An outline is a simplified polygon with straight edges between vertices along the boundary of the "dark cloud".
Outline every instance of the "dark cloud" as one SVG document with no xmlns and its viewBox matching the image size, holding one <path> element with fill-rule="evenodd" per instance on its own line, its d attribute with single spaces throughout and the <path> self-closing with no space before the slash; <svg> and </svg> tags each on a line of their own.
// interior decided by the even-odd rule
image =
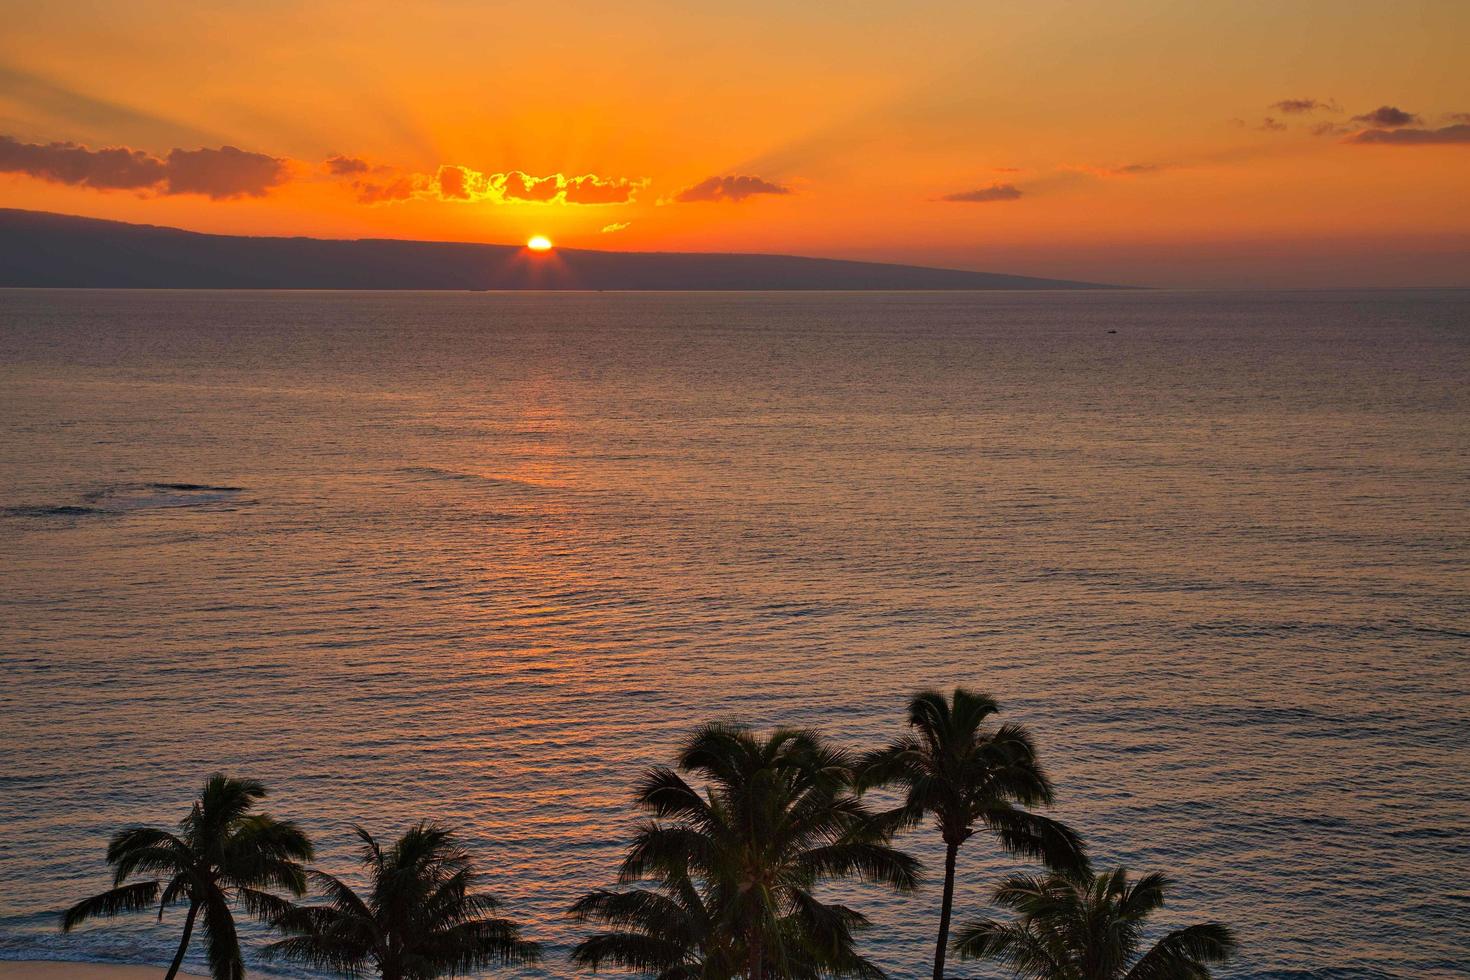
<svg viewBox="0 0 1470 980">
<path fill-rule="evenodd" d="M 1407 128 L 1389 129 L 1370 129 L 1345 137 L 1345 142 L 1356 144 L 1401 145 L 1435 145 L 1470 144 L 1470 124 L 1462 123 L 1436 129 Z"/>
<path fill-rule="evenodd" d="M 1166 165 L 1151 163 L 1136 163 L 1114 168 L 1109 172 L 1113 175 L 1126 176 L 1132 176 L 1155 173 L 1167 169 Z"/>
<path fill-rule="evenodd" d="M 674 196 L 673 201 L 680 203 L 713 202 L 740 202 L 751 196 L 768 194 L 781 195 L 792 193 L 789 188 L 755 176 L 732 176 L 713 176 L 681 191 Z"/>
<path fill-rule="evenodd" d="M 173 150 L 163 159 L 139 150 L 121 147 L 92 150 L 74 143 L 30 144 L 0 135 L 0 172 L 22 173 L 46 181 L 101 190 L 136 190 L 167 194 L 201 194 L 217 199 L 262 195 L 287 178 L 285 161 L 229 146 L 216 149 Z"/>
<path fill-rule="evenodd" d="M 1470 123 L 1470 112 L 1452 112 L 1444 114 L 1444 118 L 1453 122 L 1464 123 Z"/>
<path fill-rule="evenodd" d="M 1288 129 L 1287 125 L 1272 117 L 1265 117 L 1257 128 L 1263 131 L 1282 131 Z"/>
<path fill-rule="evenodd" d="M 1341 111 L 1333 102 L 1323 102 L 1313 98 L 1300 98 L 1298 99 L 1284 99 L 1274 103 L 1269 107 L 1285 114 L 1292 115 L 1307 114 L 1318 110 Z"/>
<path fill-rule="evenodd" d="M 944 195 L 939 199 L 947 202 L 980 203 L 1015 200 L 1023 196 L 1022 191 L 1010 184 L 994 184 L 989 187 Z"/>
<path fill-rule="evenodd" d="M 421 189 L 419 181 L 413 175 L 403 175 L 392 179 L 383 181 L 358 181 L 353 183 L 359 203 L 370 204 L 397 202 L 410 199 Z"/>
<path fill-rule="evenodd" d="M 1353 121 L 1384 129 L 1402 127 L 1421 122 L 1420 116 L 1405 111 L 1393 106 L 1383 105 L 1371 112 L 1352 117 Z"/>
<path fill-rule="evenodd" d="M 328 158 L 325 162 L 325 166 L 328 172 L 334 176 L 347 176 L 365 173 L 372 169 L 366 160 L 360 158 L 341 155 L 335 155 Z"/>
<path fill-rule="evenodd" d="M 214 199 L 264 196 L 269 189 L 284 182 L 288 176 L 285 161 L 268 155 L 244 151 L 232 146 L 226 146 L 216 149 L 172 150 L 167 159 L 167 194 L 202 194 Z"/>
<path fill-rule="evenodd" d="M 140 151 L 119 147 L 93 151 L 77 144 L 66 142 L 43 144 L 22 143 L 9 136 L 0 136 L 0 172 L 21 173 L 46 181 L 103 190 L 130 189 L 151 189 L 167 177 L 167 166 L 164 161 Z"/>
</svg>

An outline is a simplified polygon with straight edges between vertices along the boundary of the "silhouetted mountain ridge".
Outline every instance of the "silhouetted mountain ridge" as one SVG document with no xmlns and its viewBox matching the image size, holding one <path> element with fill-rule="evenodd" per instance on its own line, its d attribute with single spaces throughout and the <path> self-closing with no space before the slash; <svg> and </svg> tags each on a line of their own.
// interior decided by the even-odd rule
<svg viewBox="0 0 1470 980">
<path fill-rule="evenodd" d="M 730 253 L 618 252 L 560 248 L 540 255 L 517 246 L 376 239 L 349 240 L 219 235 L 42 212 L 0 208 L 0 286 L 110 288 L 212 288 L 506 290 L 540 289 L 639 290 L 978 290 L 1127 288 L 1078 282 L 935 268 L 779 255 Z"/>
</svg>

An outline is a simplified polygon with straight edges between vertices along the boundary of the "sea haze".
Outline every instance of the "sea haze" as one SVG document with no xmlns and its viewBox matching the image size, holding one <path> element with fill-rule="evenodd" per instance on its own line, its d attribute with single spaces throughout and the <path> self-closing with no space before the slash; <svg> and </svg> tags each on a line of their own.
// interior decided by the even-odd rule
<svg viewBox="0 0 1470 980">
<path fill-rule="evenodd" d="M 176 821 L 212 769 L 264 779 L 273 813 L 299 819 L 317 839 L 324 868 L 348 871 L 353 820 L 386 836 L 425 816 L 460 826 L 510 911 L 553 948 L 538 976 L 571 976 L 563 952 L 581 933 L 562 913 L 585 889 L 610 883 L 634 815 L 627 804 L 641 767 L 666 760 L 683 731 L 711 718 L 819 727 L 856 749 L 898 733 L 906 694 L 924 684 L 987 689 L 1034 732 L 1060 792 L 1060 814 L 1088 835 L 1096 861 L 1169 872 L 1178 882 L 1161 927 L 1215 916 L 1237 927 L 1245 953 L 1224 977 L 1452 977 L 1470 972 L 1470 703 L 1466 699 L 1470 564 L 1470 293 L 539 294 L 0 291 L 0 956 L 166 961 L 181 917 L 139 917 L 61 937 L 56 910 L 105 886 L 104 841 L 124 823 Z M 926 974 L 939 889 L 907 897 L 843 888 L 878 923 L 863 944 L 896 978 Z M 962 850 L 956 916 L 970 919 L 1008 862 L 982 837 Z M 926 829 L 902 839 L 937 870 L 935 837 Z M 956 976 L 999 976 L 997 969 L 958 965 Z"/>
</svg>

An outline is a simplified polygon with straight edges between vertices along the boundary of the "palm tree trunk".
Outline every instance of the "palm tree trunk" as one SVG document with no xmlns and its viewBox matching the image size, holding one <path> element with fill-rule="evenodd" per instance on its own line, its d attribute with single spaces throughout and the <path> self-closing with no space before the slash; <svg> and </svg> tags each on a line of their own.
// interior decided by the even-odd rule
<svg viewBox="0 0 1470 980">
<path fill-rule="evenodd" d="M 958 843 L 946 843 L 945 873 L 940 922 L 935 954 L 933 976 L 934 980 L 944 980 L 944 976 L 948 939 L 951 922 Z"/>
<path fill-rule="evenodd" d="M 190 941 L 198 909 L 198 903 L 191 901 L 186 917 L 183 935 L 175 955 L 164 980 L 174 980 L 180 969 Z"/>
<path fill-rule="evenodd" d="M 749 953 L 748 980 L 763 980 L 763 951 L 758 932 L 753 932 L 749 941 Z"/>
</svg>

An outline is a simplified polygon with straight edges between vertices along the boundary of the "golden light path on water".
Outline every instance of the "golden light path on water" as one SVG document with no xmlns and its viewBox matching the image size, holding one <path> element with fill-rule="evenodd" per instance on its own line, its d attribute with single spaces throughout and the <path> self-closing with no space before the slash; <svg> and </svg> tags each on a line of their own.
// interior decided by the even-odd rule
<svg viewBox="0 0 1470 980">
<path fill-rule="evenodd" d="M 815 726 L 857 749 L 896 733 L 910 690 L 961 682 L 992 691 L 1035 732 L 1067 818 L 1087 834 L 1099 860 L 1170 872 L 1179 884 L 1161 926 L 1216 916 L 1238 927 L 1247 952 L 1225 977 L 1456 976 L 1470 961 L 1462 913 L 1467 857 L 1466 555 L 1467 299 L 1463 293 L 858 295 L 68 293 L 0 292 L 0 826 L 0 956 L 166 961 L 179 921 L 140 917 L 62 938 L 54 910 L 104 886 L 103 843 L 122 824 L 174 821 L 213 768 L 263 778 L 273 812 L 299 819 L 319 841 L 323 867 L 347 870 L 353 820 L 386 835 L 424 816 L 461 826 L 506 907 L 551 947 L 540 976 L 569 976 L 563 953 L 581 933 L 562 913 L 585 889 L 609 883 L 635 815 L 626 804 L 641 768 L 666 759 L 683 731 L 710 718 Z M 841 892 L 877 921 L 864 947 L 895 976 L 915 976 L 927 960 L 938 890 L 899 899 L 856 885 Z M 1008 863 L 980 838 L 962 851 L 958 915 L 969 918 Z M 935 868 L 929 833 L 903 840 Z"/>
</svg>

